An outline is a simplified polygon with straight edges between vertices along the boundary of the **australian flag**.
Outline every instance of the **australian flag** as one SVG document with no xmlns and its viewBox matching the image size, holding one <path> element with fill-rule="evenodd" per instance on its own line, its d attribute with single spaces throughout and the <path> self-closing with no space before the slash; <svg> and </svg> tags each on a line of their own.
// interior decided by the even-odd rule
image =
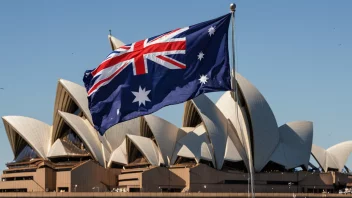
<svg viewBox="0 0 352 198">
<path fill-rule="evenodd" d="M 95 69 L 86 71 L 83 79 L 88 95 L 89 107 L 95 128 L 102 134 L 110 127 L 121 122 L 152 113 L 166 106 L 181 103 L 196 97 L 201 94 L 210 92 L 231 90 L 231 82 L 228 49 L 228 31 L 231 13 L 218 18 L 187 27 L 176 29 L 163 34 L 123 46 L 110 53 L 104 61 Z"/>
</svg>

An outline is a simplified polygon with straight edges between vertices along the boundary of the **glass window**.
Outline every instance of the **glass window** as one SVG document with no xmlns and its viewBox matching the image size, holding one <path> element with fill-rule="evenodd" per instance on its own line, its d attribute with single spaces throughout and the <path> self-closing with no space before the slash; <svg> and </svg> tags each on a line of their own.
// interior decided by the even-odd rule
<svg viewBox="0 0 352 198">
<path fill-rule="evenodd" d="M 66 128 L 60 139 L 62 139 L 62 140 L 72 144 L 78 148 L 82 150 L 86 151 L 86 149 L 83 143 L 77 134 L 70 128 L 66 125 L 68 127 L 64 127 Z"/>
<path fill-rule="evenodd" d="M 35 158 L 38 158 L 38 156 L 34 150 L 28 145 L 26 145 L 21 151 L 17 157 L 16 157 L 14 161 L 17 162 L 28 161 Z"/>
</svg>

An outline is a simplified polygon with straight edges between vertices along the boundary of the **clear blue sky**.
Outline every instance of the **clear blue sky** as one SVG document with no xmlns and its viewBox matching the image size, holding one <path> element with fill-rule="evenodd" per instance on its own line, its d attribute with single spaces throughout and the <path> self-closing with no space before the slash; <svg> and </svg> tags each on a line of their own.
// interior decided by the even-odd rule
<svg viewBox="0 0 352 198">
<path fill-rule="evenodd" d="M 81 84 L 84 71 L 96 67 L 111 50 L 107 38 L 108 30 L 112 29 L 113 35 L 126 43 L 129 43 L 179 27 L 183 27 L 219 16 L 229 12 L 229 5 L 232 1 L 225 0 L 221 1 L 194 0 L 172 1 L 153 0 L 149 1 L 45 1 L 0 1 L 0 86 L 6 89 L 0 91 L 0 116 L 9 115 L 21 115 L 35 118 L 50 124 L 52 120 L 56 88 L 58 79 L 63 78 Z M 309 120 L 314 122 L 314 143 L 326 148 L 342 141 L 352 140 L 351 124 L 352 120 L 352 95 L 351 90 L 352 58 L 352 1 L 348 0 L 331 1 L 325 0 L 304 0 L 286 1 L 276 0 L 256 1 L 238 0 L 236 16 L 236 41 L 239 72 L 253 83 L 267 99 L 277 119 L 278 125 L 297 120 Z M 13 157 L 4 127 L 0 125 L 0 169 L 5 168 L 4 163 L 12 161 Z M 177 105 L 160 110 L 156 114 L 180 126 L 182 121 L 183 105 Z M 219 98 L 220 92 L 209 96 L 215 101 Z M 352 159 L 347 163 L 352 168 Z"/>
</svg>

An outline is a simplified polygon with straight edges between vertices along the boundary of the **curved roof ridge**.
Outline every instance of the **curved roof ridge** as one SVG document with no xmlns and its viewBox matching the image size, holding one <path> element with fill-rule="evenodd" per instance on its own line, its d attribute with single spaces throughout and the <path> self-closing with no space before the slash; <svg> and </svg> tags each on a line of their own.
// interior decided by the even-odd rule
<svg viewBox="0 0 352 198">
<path fill-rule="evenodd" d="M 144 119 L 147 123 L 156 140 L 166 166 L 170 165 L 169 163 L 170 159 L 172 159 L 173 152 L 175 148 L 176 142 L 182 137 L 186 135 L 186 132 L 179 128 L 173 124 L 161 118 L 151 114 L 149 115 L 144 116 Z"/>
<path fill-rule="evenodd" d="M 344 167 L 350 153 L 351 147 L 350 149 L 351 143 L 351 141 L 347 141 L 335 145 L 326 150 L 323 148 L 313 144 L 311 153 L 321 167 L 326 173 L 329 169 L 337 169 L 342 172 L 343 167 Z M 346 150 L 346 146 L 348 147 Z"/>
<path fill-rule="evenodd" d="M 231 140 L 234 144 L 236 148 L 236 150 L 240 153 L 241 157 L 244 161 L 248 170 L 249 170 L 249 163 L 248 161 L 249 157 L 252 158 L 251 145 L 251 140 L 249 132 L 250 130 L 249 125 L 248 118 L 245 111 L 243 107 L 240 107 L 236 101 L 232 98 L 231 91 L 227 91 L 220 97 L 216 104 L 219 109 L 228 120 L 228 135 Z M 251 163 L 251 168 L 253 165 Z"/>
<path fill-rule="evenodd" d="M 132 119 L 115 125 L 110 128 L 105 132 L 104 136 L 109 143 L 111 147 L 111 150 L 114 150 L 120 146 L 121 144 L 125 139 L 127 134 L 138 135 L 140 135 L 140 127 L 141 119 L 139 116 L 138 118 Z"/>
<path fill-rule="evenodd" d="M 303 164 L 307 169 L 309 164 L 310 154 L 312 149 L 313 133 L 313 123 L 309 121 L 295 121 L 293 122 L 289 122 L 279 127 L 280 137 L 280 143 L 276 148 L 272 156 L 271 155 L 271 160 L 279 164 L 283 165 L 287 169 L 295 168 Z"/>
<path fill-rule="evenodd" d="M 342 170 L 346 163 L 350 154 L 352 153 L 352 141 L 346 141 L 337 144 L 327 149 L 326 151 L 335 157 L 335 162 L 339 171 L 343 171 Z"/>
<path fill-rule="evenodd" d="M 176 154 L 177 154 L 177 156 L 189 158 L 194 158 L 196 161 L 196 158 L 194 154 L 186 145 L 182 145 Z"/>
<path fill-rule="evenodd" d="M 225 156 L 225 160 L 229 161 L 234 162 L 242 161 L 243 160 L 240 154 L 237 150 L 233 142 L 229 136 L 228 135 L 226 146 Z"/>
<path fill-rule="evenodd" d="M 59 79 L 58 81 L 54 106 L 53 119 L 53 131 L 51 140 L 51 144 L 53 144 L 57 135 L 58 135 L 60 124 L 60 116 L 58 111 L 61 111 L 71 113 L 70 111 L 75 111 L 75 106 L 78 106 L 79 111 L 74 113 L 79 113 L 83 114 L 86 119 L 93 125 L 92 119 L 88 105 L 87 93 L 85 88 L 80 85 L 64 79 Z"/>
<path fill-rule="evenodd" d="M 121 41 L 115 37 L 111 35 L 108 35 L 108 39 L 110 43 L 112 50 L 115 50 L 122 46 L 126 45 Z"/>
<path fill-rule="evenodd" d="M 243 136 L 245 136 L 244 138 L 250 138 L 249 131 L 249 127 L 248 118 L 245 112 L 232 97 L 231 95 L 231 91 L 227 91 L 222 95 L 216 103 L 216 105 L 226 118 L 230 120 L 234 127 L 235 127 L 236 131 L 235 131 L 243 144 Z M 239 134 L 241 130 L 243 134 Z M 236 112 L 236 107 L 238 111 Z M 237 113 L 239 116 L 235 115 Z"/>
<path fill-rule="evenodd" d="M 33 148 L 41 158 L 47 159 L 47 154 L 50 146 L 51 130 L 51 126 L 41 121 L 32 118 L 21 116 L 4 116 L 2 118 L 6 129 L 7 135 L 11 145 L 14 155 L 16 155 L 17 151 L 16 145 L 16 141 L 19 141 L 18 139 L 16 140 L 16 133 Z M 6 127 L 7 123 L 8 127 Z"/>
<path fill-rule="evenodd" d="M 311 153 L 316 160 L 317 162 L 324 171 L 327 171 L 327 166 L 326 159 L 327 153 L 325 149 L 321 147 L 314 144 L 312 144 L 312 148 Z"/>
<path fill-rule="evenodd" d="M 88 152 L 80 149 L 76 147 L 68 142 L 64 141 L 58 138 L 52 146 L 48 153 L 48 158 L 53 157 L 61 157 L 68 156 L 72 157 L 77 156 L 88 156 L 89 154 Z"/>
<path fill-rule="evenodd" d="M 138 149 L 145 157 L 149 162 L 151 165 L 158 166 L 161 164 L 159 163 L 163 163 L 163 159 L 159 159 L 160 154 L 158 149 L 154 142 L 150 139 L 145 137 L 128 134 L 127 136 L 133 143 Z"/>
<path fill-rule="evenodd" d="M 260 172 L 269 161 L 272 154 L 279 143 L 279 136 L 278 127 L 275 116 L 268 103 L 264 97 L 256 87 L 252 84 L 245 78 L 238 73 L 236 73 L 236 79 L 239 86 L 239 90 L 245 102 L 244 106 L 245 105 L 248 111 L 248 118 L 251 124 L 250 126 L 253 134 L 252 141 L 254 149 L 253 151 L 254 167 L 257 172 Z"/>
<path fill-rule="evenodd" d="M 243 145 L 239 137 L 238 138 L 238 133 L 237 133 L 235 128 L 230 120 L 228 120 L 227 131 L 228 129 L 228 139 L 232 142 L 235 147 L 236 150 L 240 156 L 244 163 L 248 171 L 254 170 L 253 169 L 253 163 L 249 163 L 253 161 L 252 158 L 250 143 L 250 141 L 248 138 L 244 138 L 245 144 Z M 249 155 L 247 154 L 248 152 L 249 154 Z"/>
<path fill-rule="evenodd" d="M 220 170 L 222 168 L 224 160 L 226 143 L 227 139 L 227 120 L 221 112 L 216 106 L 206 95 L 203 94 L 195 98 L 185 104 L 185 107 L 191 108 L 195 108 L 203 123 L 205 127 L 211 142 L 214 152 L 215 163 L 216 165 L 215 167 Z M 186 108 L 184 112 L 189 112 Z M 192 116 L 188 116 L 188 120 Z M 184 121 L 187 122 L 187 120 Z"/>
<path fill-rule="evenodd" d="M 199 164 L 200 159 L 211 161 L 215 167 L 215 163 L 213 147 L 212 147 L 205 128 L 202 123 L 202 125 L 197 126 L 192 132 L 188 132 L 184 137 L 180 138 L 177 142 L 171 162 L 172 163 L 176 162 L 177 156 L 179 156 L 191 158 L 191 156 L 194 156 L 194 158 Z M 203 145 L 205 143 L 206 147 Z"/>
<path fill-rule="evenodd" d="M 105 162 L 104 158 L 101 144 L 102 144 L 99 140 L 98 135 L 96 131 L 90 123 L 82 118 L 73 114 L 68 113 L 59 111 L 60 116 L 61 116 L 70 127 L 78 135 L 88 148 L 95 159 L 104 167 L 105 167 Z"/>
<path fill-rule="evenodd" d="M 78 106 L 82 111 L 91 124 L 93 124 L 92 119 L 89 108 L 88 103 L 86 88 L 76 83 L 63 79 L 59 79 L 59 82 L 65 89 L 70 95 L 73 100 L 75 101 Z"/>
<path fill-rule="evenodd" d="M 108 167 L 111 167 L 112 162 L 114 162 L 119 163 L 123 165 L 127 165 L 128 164 L 127 155 L 126 143 L 126 139 L 125 139 L 118 148 L 117 148 L 111 153 L 110 158 L 108 162 Z"/>
</svg>

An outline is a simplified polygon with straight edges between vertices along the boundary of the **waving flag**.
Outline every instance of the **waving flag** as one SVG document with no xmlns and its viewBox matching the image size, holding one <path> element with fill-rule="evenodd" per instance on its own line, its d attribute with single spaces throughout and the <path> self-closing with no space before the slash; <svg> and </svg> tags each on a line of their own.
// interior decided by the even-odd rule
<svg viewBox="0 0 352 198">
<path fill-rule="evenodd" d="M 231 90 L 231 82 L 228 51 L 228 30 L 231 14 L 227 14 L 221 17 L 184 28 L 176 29 L 160 35 L 123 46 L 111 52 L 103 62 L 96 69 L 86 71 L 83 79 L 88 95 L 89 106 L 95 127 L 102 135 L 109 128 L 118 123 L 144 115 L 150 114 L 168 105 L 181 103 L 196 97 L 201 94 L 210 92 Z"/>
</svg>

